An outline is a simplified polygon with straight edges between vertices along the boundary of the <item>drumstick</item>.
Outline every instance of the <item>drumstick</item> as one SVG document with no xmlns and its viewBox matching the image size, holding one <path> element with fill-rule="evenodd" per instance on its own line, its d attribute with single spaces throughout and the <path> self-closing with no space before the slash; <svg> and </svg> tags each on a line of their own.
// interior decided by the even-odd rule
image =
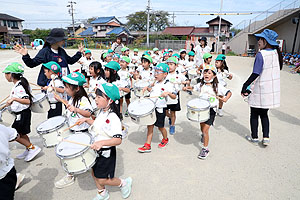
<svg viewBox="0 0 300 200">
<path fill-rule="evenodd" d="M 0 101 L 0 104 L 10 97 L 10 95 L 8 95 L 8 96 L 4 98 L 4 99 Z"/>
<path fill-rule="evenodd" d="M 42 87 L 38 85 L 33 83 L 29 82 L 29 84 L 39 87 Z"/>
<path fill-rule="evenodd" d="M 78 123 L 80 122 L 76 122 L 75 124 L 63 130 L 62 132 L 68 131 L 70 129 L 80 124 Z"/>
<path fill-rule="evenodd" d="M 39 89 L 36 88 L 32 89 L 34 91 L 41 90 L 43 89 Z"/>
<path fill-rule="evenodd" d="M 67 104 L 57 93 L 54 93 L 55 97 L 60 101 L 66 106 L 68 106 L 68 102 Z"/>
<path fill-rule="evenodd" d="M 6 107 L 6 104 L 1 107 L 0 106 L 0 110 L 1 110 Z"/>
<path fill-rule="evenodd" d="M 53 74 L 52 73 L 51 78 L 52 80 L 55 93 L 56 93 L 55 80 L 55 75 Z"/>
<path fill-rule="evenodd" d="M 60 136 L 56 138 L 58 139 L 57 140 L 61 142 L 66 142 L 80 145 L 90 147 L 92 146 L 90 144 L 86 144 L 74 141 L 67 140 L 63 138 Z"/>
</svg>

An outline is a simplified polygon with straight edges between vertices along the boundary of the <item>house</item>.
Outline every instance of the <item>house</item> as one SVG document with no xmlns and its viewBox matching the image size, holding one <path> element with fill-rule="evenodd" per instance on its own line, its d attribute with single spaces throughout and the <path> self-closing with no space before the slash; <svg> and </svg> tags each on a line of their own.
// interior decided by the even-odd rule
<svg viewBox="0 0 300 200">
<path fill-rule="evenodd" d="M 7 43 L 18 41 L 19 43 L 23 43 L 24 42 L 29 43 L 29 39 L 28 35 L 24 35 L 22 31 L 23 28 L 22 23 L 24 20 L 12 16 L 7 14 L 1 13 L 0 14 L 0 43 L 2 43 L 9 44 Z"/>
<path fill-rule="evenodd" d="M 217 17 L 213 19 L 206 22 L 206 23 L 210 26 L 206 27 L 182 26 L 168 27 L 163 31 L 163 34 L 170 34 L 177 37 L 180 39 L 184 36 L 186 36 L 192 40 L 195 41 L 201 37 L 206 37 L 210 39 L 211 41 L 214 40 L 218 33 L 219 23 L 220 18 L 218 15 Z M 232 25 L 232 23 L 222 18 L 221 19 L 221 36 L 225 36 L 225 40 L 229 40 L 229 32 L 230 28 Z"/>
<path fill-rule="evenodd" d="M 91 27 L 88 28 L 84 31 L 79 34 L 79 36 L 86 37 L 102 38 L 106 38 L 113 34 L 117 36 L 118 37 L 120 37 L 123 43 L 127 44 L 131 37 L 130 32 L 124 27 L 124 26 L 115 16 L 110 16 L 112 17 L 100 17 L 91 22 Z"/>
</svg>

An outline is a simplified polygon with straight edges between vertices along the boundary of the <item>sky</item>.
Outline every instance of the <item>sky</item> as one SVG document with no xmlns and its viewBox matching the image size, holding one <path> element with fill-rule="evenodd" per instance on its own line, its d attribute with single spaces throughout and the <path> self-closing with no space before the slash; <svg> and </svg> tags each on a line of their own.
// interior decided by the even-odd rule
<svg viewBox="0 0 300 200">
<path fill-rule="evenodd" d="M 0 0 L 0 13 L 5 13 L 25 20 L 23 23 L 23 29 L 33 29 L 37 28 L 44 29 L 57 27 L 64 28 L 71 23 L 71 17 L 68 12 L 69 8 L 67 8 L 68 0 L 16 0 L 12 1 L 6 0 Z M 115 16 L 122 22 L 126 24 L 126 16 L 137 11 L 145 10 L 147 5 L 148 0 L 111 0 L 107 1 L 101 0 L 76 0 L 75 9 L 75 21 L 92 17 Z M 215 0 L 209 1 L 205 0 L 174 0 L 170 1 L 158 0 L 151 0 L 150 8 L 154 11 L 161 10 L 168 11 L 171 15 L 173 11 L 188 11 L 195 14 L 204 13 L 219 12 L 220 8 L 221 0 Z M 280 2 L 280 0 L 223 0 L 223 11 L 245 12 L 264 11 L 274 6 Z M 205 27 L 207 26 L 206 22 L 217 16 L 195 15 L 179 15 L 185 12 L 175 12 L 175 25 L 180 26 L 190 26 Z M 224 18 L 232 23 L 233 27 L 239 24 L 244 20 L 248 20 L 255 17 L 260 13 L 256 13 L 251 15 L 231 15 L 223 16 Z M 291 1 L 295 0 L 286 0 L 285 2 Z M 169 21 L 173 21 L 172 16 Z"/>
</svg>

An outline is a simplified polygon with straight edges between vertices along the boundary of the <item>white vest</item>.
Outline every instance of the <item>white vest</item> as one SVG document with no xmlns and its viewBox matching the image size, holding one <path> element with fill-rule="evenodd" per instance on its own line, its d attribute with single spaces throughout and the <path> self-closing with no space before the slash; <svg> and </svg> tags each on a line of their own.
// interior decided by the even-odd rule
<svg viewBox="0 0 300 200">
<path fill-rule="evenodd" d="M 259 76 L 254 82 L 253 86 L 251 87 L 252 93 L 250 94 L 248 102 L 251 107 L 260 108 L 276 108 L 280 106 L 280 68 L 278 55 L 276 50 L 260 50 L 264 61 L 262 73 Z"/>
</svg>

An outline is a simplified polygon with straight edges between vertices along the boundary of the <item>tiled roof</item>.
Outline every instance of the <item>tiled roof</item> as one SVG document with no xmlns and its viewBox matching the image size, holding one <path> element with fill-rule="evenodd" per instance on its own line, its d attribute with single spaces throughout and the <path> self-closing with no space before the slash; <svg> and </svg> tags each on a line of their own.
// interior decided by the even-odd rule
<svg viewBox="0 0 300 200">
<path fill-rule="evenodd" d="M 115 18 L 115 16 L 112 16 L 108 17 L 100 17 L 91 22 L 91 24 L 101 24 L 106 23 Z"/>
<path fill-rule="evenodd" d="M 1 13 L 0 14 L 0 20 L 4 20 L 19 21 L 24 21 L 24 20 L 17 18 L 7 14 Z"/>
<path fill-rule="evenodd" d="M 93 28 L 92 27 L 88 27 L 86 30 L 80 33 L 79 34 L 79 35 L 84 36 L 92 36 L 96 34 L 96 32 L 93 32 Z"/>
<path fill-rule="evenodd" d="M 117 27 L 119 28 L 114 28 L 114 29 L 107 33 L 105 34 L 107 35 L 114 34 L 118 35 L 124 31 L 128 34 L 130 34 L 128 30 L 126 28 L 122 27 Z"/>
<path fill-rule="evenodd" d="M 183 27 L 177 26 L 179 27 L 167 27 L 163 32 L 163 34 L 167 34 L 176 35 L 174 36 L 179 35 L 177 36 L 184 35 L 190 35 L 193 31 L 195 27 L 193 26 L 187 26 Z"/>
<path fill-rule="evenodd" d="M 209 33 L 209 27 L 197 27 L 193 30 L 193 34 L 205 33 Z"/>
</svg>

